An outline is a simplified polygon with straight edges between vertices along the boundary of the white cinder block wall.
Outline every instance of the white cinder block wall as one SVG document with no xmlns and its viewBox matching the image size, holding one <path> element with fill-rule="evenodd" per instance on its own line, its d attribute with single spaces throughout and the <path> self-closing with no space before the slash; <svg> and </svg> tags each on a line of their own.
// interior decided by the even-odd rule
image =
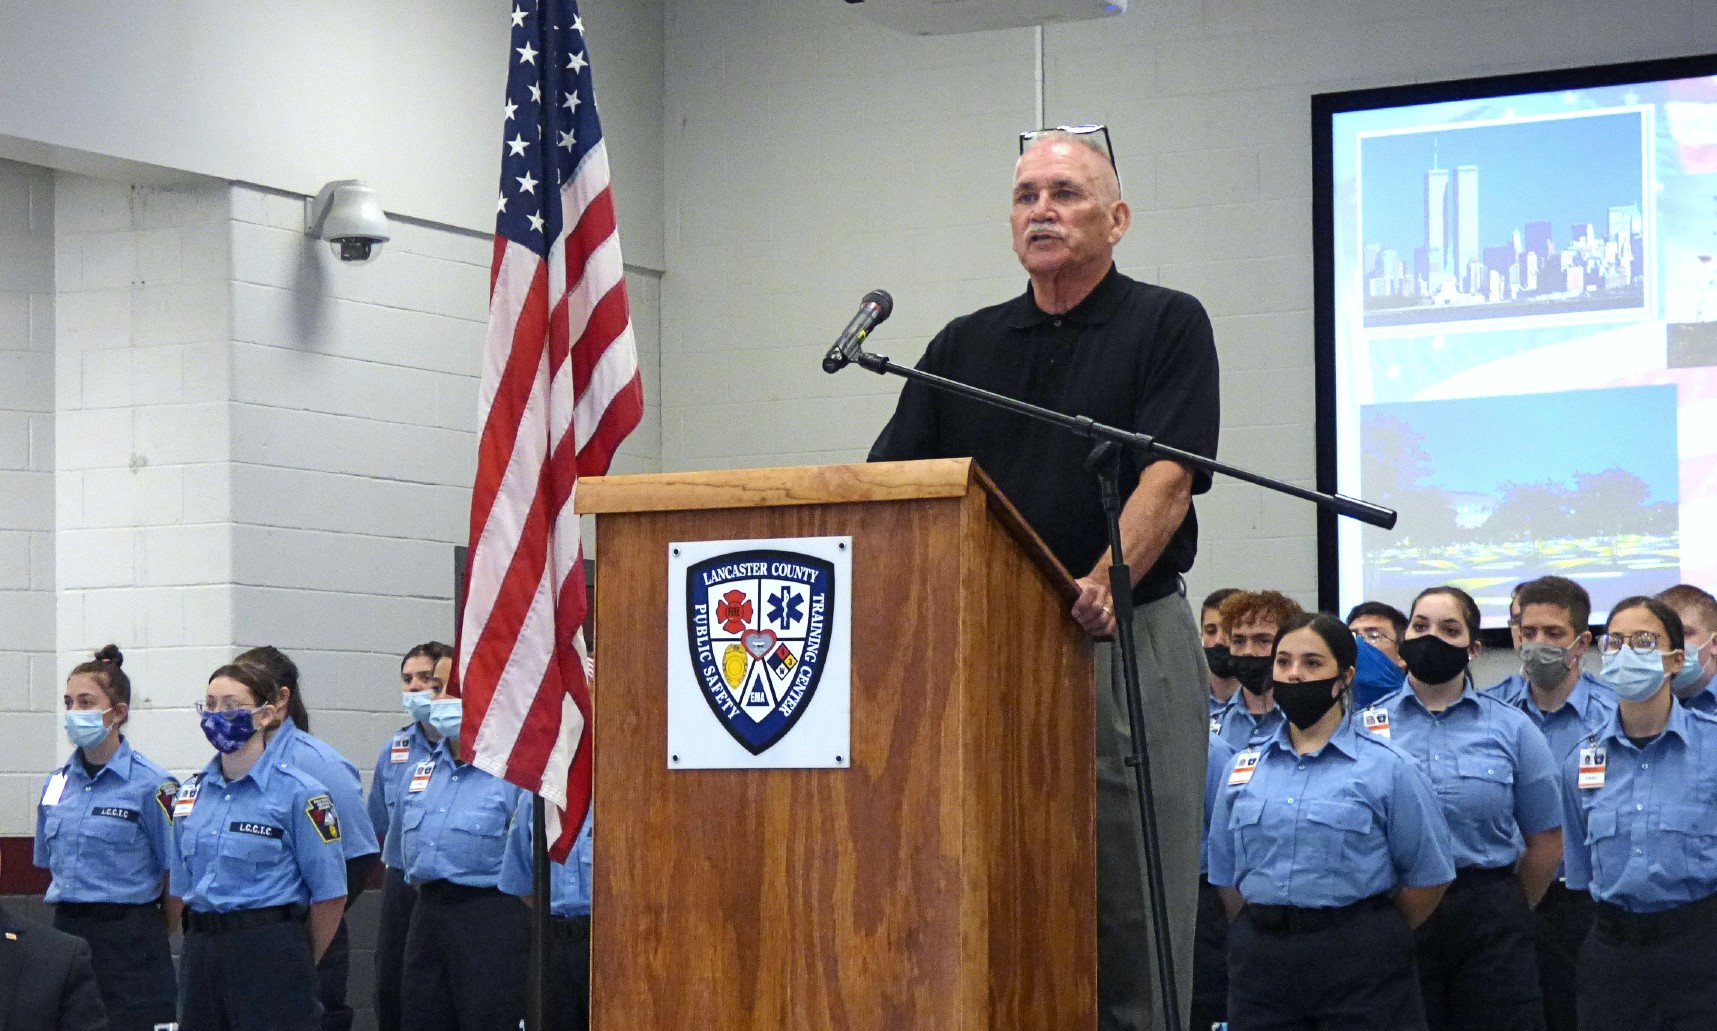
<svg viewBox="0 0 1717 1031">
<path fill-rule="evenodd" d="M 52 758 L 51 729 L 42 713 L 44 700 L 59 697 L 54 668 L 54 513 L 53 509 L 54 365 L 53 331 L 54 225 L 52 174 L 41 169 L 0 161 L 0 815 L 0 833 L 7 832 L 11 813 L 28 813 L 44 769 Z"/>
<path fill-rule="evenodd" d="M 899 385 L 854 368 L 827 378 L 817 359 L 868 289 L 885 286 L 896 297 L 895 315 L 874 337 L 874 350 L 910 361 L 947 318 L 1018 293 L 1025 281 L 1007 246 L 1007 193 L 1018 130 L 1034 127 L 1035 37 L 1031 29 L 912 39 L 872 26 L 856 6 L 834 0 L 675 0 L 667 19 L 668 272 L 664 302 L 663 464 L 672 469 L 860 460 L 891 409 Z M 1045 29 L 1045 123 L 1107 122 L 1135 222 L 1117 257 L 1126 273 L 1196 293 L 1213 315 L 1223 368 L 1223 459 L 1307 485 L 1314 481 L 1310 96 L 1319 92 L 1717 50 L 1717 19 L 1708 0 L 1649 0 L 1622 6 L 1590 0 L 1136 0 L 1124 17 Z M 1198 501 L 1202 535 L 1192 594 L 1230 584 L 1278 587 L 1309 604 L 1316 601 L 1315 522 L 1308 506 L 1226 482 Z"/>
</svg>

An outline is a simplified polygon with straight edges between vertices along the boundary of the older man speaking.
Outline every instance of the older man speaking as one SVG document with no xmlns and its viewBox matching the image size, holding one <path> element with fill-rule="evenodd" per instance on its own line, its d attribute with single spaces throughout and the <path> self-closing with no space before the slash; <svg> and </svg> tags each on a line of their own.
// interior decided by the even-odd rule
<svg viewBox="0 0 1717 1031">
<path fill-rule="evenodd" d="M 931 342 L 918 368 L 1035 404 L 1157 436 L 1164 444 L 1214 457 L 1219 425 L 1218 363 L 1209 319 L 1200 303 L 1188 294 L 1132 280 L 1115 269 L 1112 252 L 1131 224 L 1113 162 L 1093 126 L 1026 133 L 1013 181 L 1012 245 L 1031 282 L 1022 296 L 953 320 Z M 1209 490 L 1209 474 L 1173 461 L 1128 453 L 1122 461 L 1122 545 L 1134 577 L 1135 633 L 1183 1027 L 1187 1023 L 1207 744 L 1206 671 L 1197 628 L 1180 580 L 1197 552 L 1192 495 Z M 1080 578 L 1072 614 L 1093 637 L 1110 637 L 1115 628 L 1108 578 L 1108 539 L 1098 486 L 1085 465 L 1091 442 L 1060 429 L 907 382 L 892 418 L 869 452 L 872 462 L 969 456 L 977 459 L 1063 564 Z M 1134 778 L 1123 760 L 1130 751 L 1126 702 L 1112 646 L 1097 652 L 1098 984 L 1101 1031 L 1144 1031 L 1154 1024 L 1153 957 Z"/>
</svg>

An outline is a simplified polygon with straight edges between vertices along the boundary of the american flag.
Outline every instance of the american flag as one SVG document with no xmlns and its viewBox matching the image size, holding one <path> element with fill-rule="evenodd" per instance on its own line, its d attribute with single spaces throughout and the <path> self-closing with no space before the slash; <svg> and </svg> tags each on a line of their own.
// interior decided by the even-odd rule
<svg viewBox="0 0 1717 1031">
<path fill-rule="evenodd" d="M 642 417 L 642 397 L 605 147 L 597 115 L 583 23 L 573 0 L 520 1 L 511 11 L 511 40 L 488 333 L 479 401 L 479 454 L 472 504 L 466 601 L 458 644 L 458 678 L 464 700 L 463 759 L 549 800 L 546 827 L 553 857 L 564 860 L 588 811 L 591 752 L 585 745 L 590 708 L 589 655 L 581 628 L 587 609 L 579 527 L 572 503 L 579 476 L 604 474 L 619 443 Z"/>
</svg>

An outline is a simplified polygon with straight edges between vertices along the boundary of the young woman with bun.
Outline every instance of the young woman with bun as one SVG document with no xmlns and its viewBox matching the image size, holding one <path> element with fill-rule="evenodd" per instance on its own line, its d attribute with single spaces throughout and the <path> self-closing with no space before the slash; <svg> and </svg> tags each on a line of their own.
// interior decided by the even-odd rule
<svg viewBox="0 0 1717 1031">
<path fill-rule="evenodd" d="M 168 940 L 164 892 L 172 845 L 171 809 L 180 785 L 164 769 L 137 752 L 123 734 L 132 697 L 119 648 L 110 644 L 70 671 L 65 688 L 63 726 L 75 749 L 66 763 L 48 775 L 38 803 L 34 851 L 34 864 L 50 871 L 52 880 L 44 901 L 55 907 L 54 927 L 86 940 L 112 1031 L 148 1031 L 175 1018 L 176 995 L 173 963 Z"/>
</svg>

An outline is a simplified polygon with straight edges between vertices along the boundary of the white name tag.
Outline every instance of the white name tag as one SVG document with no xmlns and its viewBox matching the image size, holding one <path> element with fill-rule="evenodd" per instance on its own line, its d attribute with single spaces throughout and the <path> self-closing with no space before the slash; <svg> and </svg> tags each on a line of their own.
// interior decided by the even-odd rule
<svg viewBox="0 0 1717 1031">
<path fill-rule="evenodd" d="M 390 762 L 394 764 L 400 764 L 408 761 L 410 752 L 410 740 L 395 740 L 392 744 L 390 750 Z"/>
<path fill-rule="evenodd" d="M 1588 747 L 1581 749 L 1577 786 L 1581 789 L 1593 790 L 1604 787 L 1607 765 L 1607 754 L 1603 748 Z"/>
<path fill-rule="evenodd" d="M 52 775 L 46 785 L 40 804 L 47 807 L 51 807 L 57 805 L 61 798 L 67 781 L 67 775 L 63 770 Z"/>
<path fill-rule="evenodd" d="M 1391 738 L 1391 727 L 1389 713 L 1384 707 L 1374 707 L 1363 710 L 1362 715 L 1363 725 L 1366 730 L 1386 739 Z"/>
<path fill-rule="evenodd" d="M 182 787 L 175 801 L 172 818 L 176 821 L 188 816 L 192 812 L 200 790 L 200 781 L 193 781 Z"/>
<path fill-rule="evenodd" d="M 1221 728 L 1221 719 L 1218 717 L 1212 717 L 1209 721 L 1209 733 L 1214 736 L 1220 734 Z"/>
<path fill-rule="evenodd" d="M 408 793 L 421 793 L 428 786 L 436 765 L 435 759 L 427 759 L 420 762 L 415 768 L 408 786 Z"/>
<path fill-rule="evenodd" d="M 1250 783 L 1261 754 L 1256 750 L 1248 750 L 1238 755 L 1232 768 L 1228 780 L 1228 786 L 1239 786 Z"/>
</svg>

